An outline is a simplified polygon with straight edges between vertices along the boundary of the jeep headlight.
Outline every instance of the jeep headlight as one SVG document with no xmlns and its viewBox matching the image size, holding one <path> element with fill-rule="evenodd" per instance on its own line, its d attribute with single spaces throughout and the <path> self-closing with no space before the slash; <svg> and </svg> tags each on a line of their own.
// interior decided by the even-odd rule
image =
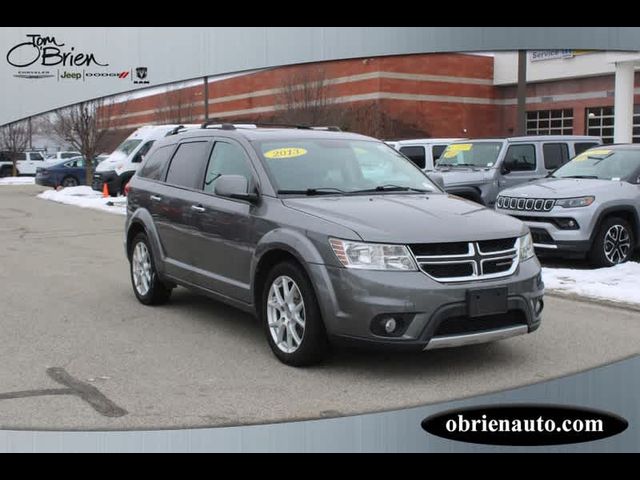
<svg viewBox="0 0 640 480">
<path fill-rule="evenodd" d="M 595 200 L 595 196 L 583 196 L 585 197 L 580 197 L 560 199 L 556 199 L 555 205 L 561 207 L 566 208 L 570 208 L 585 207 L 591 205 Z"/>
<path fill-rule="evenodd" d="M 520 261 L 524 261 L 528 259 L 533 257 L 535 254 L 531 233 L 527 233 L 527 234 L 519 238 L 519 257 Z"/>
<path fill-rule="evenodd" d="M 381 244 L 373 244 L 350 241 L 335 239 L 330 239 L 330 244 L 340 263 L 347 268 L 374 270 L 416 271 L 417 267 L 407 247 L 403 245 Z"/>
</svg>

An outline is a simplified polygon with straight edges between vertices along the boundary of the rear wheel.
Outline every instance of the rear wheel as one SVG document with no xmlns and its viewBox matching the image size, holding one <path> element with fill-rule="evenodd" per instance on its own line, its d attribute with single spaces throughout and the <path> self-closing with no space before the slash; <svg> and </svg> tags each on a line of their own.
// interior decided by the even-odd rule
<svg viewBox="0 0 640 480">
<path fill-rule="evenodd" d="M 594 266 L 599 267 L 608 267 L 623 263 L 629 260 L 634 250 L 635 241 L 631 225 L 625 219 L 614 217 L 604 219 L 597 233 L 588 257 Z"/>
<path fill-rule="evenodd" d="M 66 176 L 62 181 L 61 185 L 66 188 L 67 187 L 74 187 L 79 185 L 78 181 L 75 177 L 71 176 Z"/>
<path fill-rule="evenodd" d="M 159 305 L 167 302 L 171 296 L 172 288 L 163 283 L 159 278 L 156 269 L 151 248 L 147 236 L 143 233 L 139 233 L 134 239 L 131 244 L 130 265 L 130 271 L 132 284 L 134 292 L 139 301 L 146 305 Z"/>
<path fill-rule="evenodd" d="M 306 274 L 299 265 L 293 262 L 285 262 L 275 265 L 267 276 L 263 291 L 261 302 L 261 316 L 263 324 L 270 347 L 277 358 L 284 363 L 293 366 L 306 366 L 320 362 L 326 355 L 328 348 L 327 337 L 317 300 L 312 286 Z"/>
</svg>

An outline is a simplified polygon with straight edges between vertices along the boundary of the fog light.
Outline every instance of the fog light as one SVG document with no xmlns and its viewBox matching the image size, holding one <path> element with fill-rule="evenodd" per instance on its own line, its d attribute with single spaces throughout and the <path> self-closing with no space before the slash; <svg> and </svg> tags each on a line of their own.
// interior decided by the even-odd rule
<svg viewBox="0 0 640 480">
<path fill-rule="evenodd" d="M 389 334 L 393 333 L 396 328 L 396 323 L 395 319 L 391 318 L 387 320 L 386 320 L 384 324 L 385 331 L 388 335 Z"/>
</svg>

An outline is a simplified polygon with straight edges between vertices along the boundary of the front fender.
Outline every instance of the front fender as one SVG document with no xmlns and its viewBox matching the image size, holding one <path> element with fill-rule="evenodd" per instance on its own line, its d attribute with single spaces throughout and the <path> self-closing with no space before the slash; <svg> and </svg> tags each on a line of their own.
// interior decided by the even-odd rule
<svg viewBox="0 0 640 480">
<path fill-rule="evenodd" d="M 322 264 L 326 263 L 322 255 L 314 243 L 302 232 L 288 228 L 280 228 L 271 231 L 261 238 L 256 247 L 251 263 L 251 284 L 253 288 L 258 265 L 265 254 L 276 249 L 286 251 L 295 257 L 303 266 L 306 264 Z"/>
</svg>

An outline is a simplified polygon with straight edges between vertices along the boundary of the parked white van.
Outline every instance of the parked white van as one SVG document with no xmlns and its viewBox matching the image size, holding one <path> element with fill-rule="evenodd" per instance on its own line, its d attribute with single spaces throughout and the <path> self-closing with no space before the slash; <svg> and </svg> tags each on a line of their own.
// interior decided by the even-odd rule
<svg viewBox="0 0 640 480">
<path fill-rule="evenodd" d="M 417 166 L 426 171 L 433 171 L 435 163 L 448 145 L 454 142 L 463 139 L 459 138 L 427 138 L 425 139 L 416 139 L 387 142 L 388 144 L 392 144 L 394 148 L 414 162 Z"/>
<path fill-rule="evenodd" d="M 116 150 L 97 166 L 92 184 L 94 190 L 102 191 L 105 182 L 108 188 L 109 193 L 113 196 L 124 193 L 125 186 L 138 169 L 144 157 L 156 140 L 183 129 L 200 128 L 199 124 L 191 124 L 189 125 L 149 125 L 139 128 L 123 141 Z"/>
</svg>

